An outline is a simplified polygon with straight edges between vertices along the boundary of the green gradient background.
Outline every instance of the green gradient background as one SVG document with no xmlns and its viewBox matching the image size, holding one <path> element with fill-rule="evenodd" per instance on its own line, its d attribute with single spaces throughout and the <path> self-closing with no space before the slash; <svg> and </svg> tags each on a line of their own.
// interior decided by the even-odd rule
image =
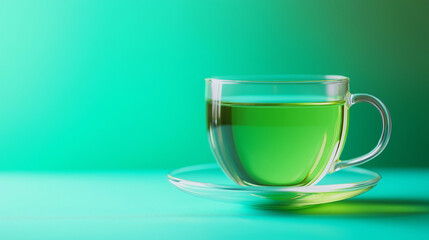
<svg viewBox="0 0 429 240">
<path fill-rule="evenodd" d="M 429 114 L 427 91 L 429 87 L 429 1 L 423 1 L 228 1 L 194 1 L 172 0 L 150 1 L 53 1 L 3 1 L 0 7 L 0 170 L 61 170 L 90 169 L 171 168 L 190 164 L 214 161 L 207 142 L 205 123 L 204 78 L 211 75 L 301 73 L 340 74 L 351 77 L 351 92 L 365 92 L 375 95 L 385 102 L 391 112 L 394 126 L 391 141 L 383 154 L 365 166 L 390 167 L 429 167 L 429 162 L 426 153 Z M 361 104 L 352 108 L 349 136 L 342 158 L 357 156 L 371 149 L 377 142 L 381 127 L 377 111 L 368 105 Z"/>
</svg>

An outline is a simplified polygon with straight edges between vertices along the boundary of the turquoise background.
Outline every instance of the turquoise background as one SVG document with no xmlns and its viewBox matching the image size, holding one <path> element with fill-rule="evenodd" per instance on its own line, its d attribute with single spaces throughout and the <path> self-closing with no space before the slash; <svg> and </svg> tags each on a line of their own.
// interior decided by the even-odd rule
<svg viewBox="0 0 429 240">
<path fill-rule="evenodd" d="M 429 86 L 429 30 L 429 1 L 331 1 L 250 1 L 199 1 L 171 0 L 149 1 L 123 1 L 79 0 L 49 1 L 1 0 L 0 8 L 0 170 L 53 170 L 171 168 L 197 163 L 214 161 L 207 142 L 205 123 L 204 78 L 213 75 L 300 73 L 341 74 L 351 78 L 351 91 L 371 93 L 385 102 L 392 114 L 393 132 L 390 144 L 382 155 L 365 166 L 372 167 L 429 167 L 425 150 L 429 133 L 428 123 L 429 118 L 427 90 Z M 377 143 L 381 125 L 377 111 L 368 105 L 361 104 L 352 108 L 349 135 L 342 158 L 348 158 L 365 153 Z"/>
</svg>

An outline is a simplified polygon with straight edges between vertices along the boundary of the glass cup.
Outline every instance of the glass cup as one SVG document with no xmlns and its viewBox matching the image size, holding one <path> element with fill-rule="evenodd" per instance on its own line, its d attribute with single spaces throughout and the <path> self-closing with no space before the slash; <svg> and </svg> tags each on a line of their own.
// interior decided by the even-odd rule
<svg viewBox="0 0 429 240">
<path fill-rule="evenodd" d="M 325 175 L 347 167 L 359 165 L 373 159 L 383 151 L 387 144 L 391 133 L 391 117 L 385 105 L 377 98 L 371 95 L 362 93 L 354 94 L 349 93 L 349 79 L 343 76 L 325 75 L 270 75 L 268 76 L 241 76 L 214 77 L 206 79 L 207 122 L 209 141 L 214 155 L 219 165 L 228 176 L 240 185 L 269 186 L 306 186 L 315 184 L 322 179 Z M 368 102 L 375 106 L 382 116 L 383 128 L 379 142 L 373 150 L 362 156 L 348 160 L 339 160 L 346 138 L 348 125 L 349 107 L 358 102 Z"/>
</svg>

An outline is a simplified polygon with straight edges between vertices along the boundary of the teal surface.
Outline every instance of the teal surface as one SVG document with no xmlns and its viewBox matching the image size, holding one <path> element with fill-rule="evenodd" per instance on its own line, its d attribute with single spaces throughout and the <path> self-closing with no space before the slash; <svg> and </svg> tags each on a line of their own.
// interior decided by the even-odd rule
<svg viewBox="0 0 429 240">
<path fill-rule="evenodd" d="M 383 100 L 392 112 L 393 132 L 391 142 L 384 153 L 366 166 L 391 167 L 429 167 L 426 150 L 429 132 L 427 107 L 429 35 L 428 1 L 318 0 L 301 1 L 255 0 L 126 0 L 61 0 L 1 0 L 0 8 L 0 170 L 61 170 L 171 168 L 214 161 L 206 139 L 204 92 L 204 77 L 215 75 L 298 73 L 341 74 L 351 77 L 351 92 L 369 92 Z M 359 104 L 351 109 L 349 137 L 344 150 L 344 159 L 364 154 L 376 144 L 381 130 L 378 113 L 370 106 Z"/>
<path fill-rule="evenodd" d="M 167 181 L 163 170 L 152 171 L 94 172 L 68 173 L 29 173 L 21 172 L 0 174 L 0 239 L 65 239 L 218 239 L 307 239 L 311 238 L 324 239 L 391 239 L 406 238 L 423 239 L 429 237 L 429 193 L 427 185 L 429 174 L 429 170 L 400 170 L 378 169 L 383 178 L 378 186 L 366 193 L 353 199 L 290 212 L 274 212 L 250 209 L 239 205 L 208 200 L 195 197 L 178 190 Z"/>
</svg>

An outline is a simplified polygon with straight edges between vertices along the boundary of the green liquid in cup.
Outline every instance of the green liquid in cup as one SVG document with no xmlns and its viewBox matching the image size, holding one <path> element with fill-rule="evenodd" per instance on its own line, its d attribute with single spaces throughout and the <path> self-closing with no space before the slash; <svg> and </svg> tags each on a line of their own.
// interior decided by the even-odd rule
<svg viewBox="0 0 429 240">
<path fill-rule="evenodd" d="M 347 108 L 344 101 L 313 103 L 246 103 L 218 102 L 216 106 L 213 102 L 207 101 L 208 129 L 213 151 L 219 163 L 228 175 L 238 183 L 244 185 L 282 185 L 286 186 L 295 185 L 299 186 L 311 184 L 326 173 L 328 164 L 338 160 L 347 130 Z"/>
</svg>

